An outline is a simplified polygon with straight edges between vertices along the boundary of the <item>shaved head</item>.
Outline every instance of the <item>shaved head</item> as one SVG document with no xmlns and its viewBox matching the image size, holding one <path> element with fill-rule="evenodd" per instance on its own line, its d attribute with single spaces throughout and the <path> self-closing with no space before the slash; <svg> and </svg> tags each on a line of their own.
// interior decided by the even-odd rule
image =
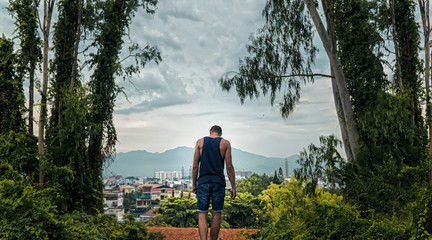
<svg viewBox="0 0 432 240">
<path fill-rule="evenodd" d="M 216 134 L 222 135 L 222 130 L 220 126 L 216 125 L 215 125 L 211 127 L 210 131 L 213 132 L 218 133 Z"/>
</svg>

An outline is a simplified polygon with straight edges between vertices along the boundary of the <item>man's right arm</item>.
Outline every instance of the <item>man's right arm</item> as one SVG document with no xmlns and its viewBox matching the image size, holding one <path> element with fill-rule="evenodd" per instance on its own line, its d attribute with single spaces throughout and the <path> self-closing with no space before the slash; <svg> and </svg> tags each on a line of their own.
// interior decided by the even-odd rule
<svg viewBox="0 0 432 240">
<path fill-rule="evenodd" d="M 235 176 L 235 172 L 234 167 L 232 161 L 231 146 L 229 141 L 225 140 L 224 141 L 225 146 L 226 144 L 226 149 L 224 158 L 226 162 L 226 166 L 227 172 L 228 177 L 231 184 L 232 189 L 231 190 L 231 199 L 235 199 L 236 197 L 236 189 Z"/>
<path fill-rule="evenodd" d="M 204 140 L 200 139 L 196 142 L 196 143 L 194 155 L 193 160 L 192 179 L 192 192 L 196 194 L 197 192 L 197 180 L 198 174 L 199 162 L 201 155 L 202 141 Z"/>
</svg>

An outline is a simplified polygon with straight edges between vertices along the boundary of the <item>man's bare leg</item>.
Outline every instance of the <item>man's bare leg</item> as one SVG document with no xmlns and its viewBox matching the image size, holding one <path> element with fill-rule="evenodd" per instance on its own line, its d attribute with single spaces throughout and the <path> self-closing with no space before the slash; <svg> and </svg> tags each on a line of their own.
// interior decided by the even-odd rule
<svg viewBox="0 0 432 240">
<path fill-rule="evenodd" d="M 199 220 L 198 218 L 199 231 L 200 239 L 203 240 L 207 240 L 208 228 L 207 221 L 207 217 L 208 213 L 206 212 L 199 212 L 198 214 Z"/>
<path fill-rule="evenodd" d="M 213 240 L 217 240 L 220 228 L 221 220 L 221 212 L 212 212 L 212 220 L 210 234 L 210 239 Z"/>
</svg>

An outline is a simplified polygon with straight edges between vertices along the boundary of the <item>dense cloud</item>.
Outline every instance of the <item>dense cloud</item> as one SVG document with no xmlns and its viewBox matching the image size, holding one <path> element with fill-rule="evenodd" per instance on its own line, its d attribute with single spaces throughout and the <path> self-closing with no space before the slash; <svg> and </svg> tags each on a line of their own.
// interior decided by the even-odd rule
<svg viewBox="0 0 432 240">
<path fill-rule="evenodd" d="M 276 99 L 275 106 L 271 106 L 268 98 L 263 97 L 246 102 L 242 106 L 235 92 L 223 92 L 217 81 L 225 73 L 237 70 L 238 60 L 247 55 L 246 47 L 250 35 L 265 23 L 261 14 L 265 2 L 252 0 L 218 1 L 184 0 L 160 1 L 155 14 L 150 15 L 141 10 L 134 18 L 129 38 L 125 38 L 125 55 L 127 55 L 127 44 L 134 42 L 144 45 L 156 46 L 161 51 L 162 61 L 159 65 L 150 62 L 137 76 L 124 80 L 120 77 L 116 83 L 124 88 L 125 95 L 120 94 L 116 104 L 114 116 L 119 142 L 117 150 L 121 152 L 140 149 L 159 152 L 179 146 L 194 146 L 196 139 L 207 134 L 211 125 L 218 124 L 224 128 L 224 137 L 230 140 L 234 147 L 258 154 L 268 156 L 284 157 L 296 154 L 311 142 L 318 143 L 320 135 L 339 134 L 339 130 L 331 92 L 331 83 L 329 79 L 316 79 L 315 83 L 303 87 L 301 100 L 290 117 L 285 120 L 280 115 Z M 0 17 L 2 23 L 0 30 L 9 37 L 13 31 L 13 22 L 5 9 L 7 2 L 1 1 L 0 7 L 3 7 Z M 318 55 L 315 68 L 316 72 L 328 72 L 329 65 L 325 54 Z M 317 40 L 317 46 L 321 48 L 321 43 Z M 125 64 L 132 63 L 125 60 Z"/>
</svg>

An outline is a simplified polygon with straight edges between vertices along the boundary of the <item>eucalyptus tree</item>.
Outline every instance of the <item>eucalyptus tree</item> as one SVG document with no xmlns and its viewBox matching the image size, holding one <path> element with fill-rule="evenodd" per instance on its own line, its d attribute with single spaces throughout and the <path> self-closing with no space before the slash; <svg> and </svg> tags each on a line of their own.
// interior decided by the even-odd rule
<svg viewBox="0 0 432 240">
<path fill-rule="evenodd" d="M 44 162 L 45 160 L 45 131 L 47 119 L 47 102 L 48 80 L 48 65 L 49 39 L 51 28 L 51 24 L 52 16 L 54 8 L 55 0 L 43 0 L 43 16 L 42 21 L 39 16 L 39 25 L 41 29 L 43 42 L 42 61 L 42 88 L 40 91 L 41 99 L 39 117 L 38 142 L 39 164 L 39 182 L 44 184 L 45 178 Z"/>
<path fill-rule="evenodd" d="M 324 26 L 314 1 L 310 0 L 305 0 L 310 15 L 313 20 L 316 29 L 319 34 L 321 40 L 330 62 L 332 76 L 334 76 L 334 80 L 332 80 L 333 93 L 335 104 L 344 144 L 345 146 L 345 150 L 348 160 L 357 160 L 357 153 L 359 149 L 359 135 L 355 117 L 351 101 L 350 93 L 347 86 L 347 80 L 338 55 L 335 34 L 334 20 L 328 7 L 329 5 L 326 0 L 321 1 L 323 8 L 323 10 L 327 25 L 327 30 Z"/>
<path fill-rule="evenodd" d="M 281 114 L 285 118 L 289 116 L 300 99 L 301 83 L 313 82 L 315 76 L 324 76 L 334 78 L 333 90 L 340 124 L 346 152 L 349 160 L 355 160 L 359 145 L 358 140 L 358 133 L 346 81 L 337 52 L 332 45 L 331 36 L 323 24 L 314 1 L 306 0 L 282 1 L 268 0 L 262 14 L 266 21 L 265 25 L 259 29 L 256 35 L 251 37 L 251 43 L 247 48 L 250 55 L 239 62 L 239 72 L 233 75 L 227 74 L 219 80 L 223 89 L 228 90 L 235 86 L 240 99 L 242 103 L 246 97 L 252 98 L 259 97 L 261 91 L 265 95 L 270 93 L 270 100 L 273 105 L 277 94 L 282 89 L 284 98 L 279 102 Z M 314 29 L 318 32 L 329 59 L 333 76 L 322 74 L 313 73 L 312 66 L 316 56 L 317 49 L 314 45 L 313 41 Z M 327 23 L 330 30 L 332 22 L 328 19 Z"/>
</svg>

